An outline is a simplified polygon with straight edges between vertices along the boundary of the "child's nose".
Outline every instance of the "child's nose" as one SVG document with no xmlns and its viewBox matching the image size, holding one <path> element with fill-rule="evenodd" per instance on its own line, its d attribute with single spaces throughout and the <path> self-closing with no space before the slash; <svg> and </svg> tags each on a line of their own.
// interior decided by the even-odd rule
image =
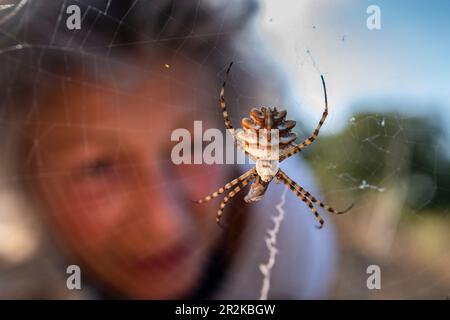
<svg viewBox="0 0 450 320">
<path fill-rule="evenodd" d="M 161 177 L 157 174 L 151 174 L 148 183 L 138 194 L 136 198 L 132 200 L 135 204 L 134 212 L 136 220 L 140 221 L 141 226 L 146 232 L 150 232 L 152 237 L 161 241 L 174 239 L 179 236 L 186 229 L 186 225 L 189 225 L 188 216 L 180 202 L 175 199 L 174 189 L 170 182 Z"/>
</svg>

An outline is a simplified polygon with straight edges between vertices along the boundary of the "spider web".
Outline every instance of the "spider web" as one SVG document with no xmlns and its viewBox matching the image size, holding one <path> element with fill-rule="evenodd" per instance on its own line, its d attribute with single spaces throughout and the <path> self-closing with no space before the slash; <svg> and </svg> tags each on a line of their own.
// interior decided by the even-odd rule
<svg viewBox="0 0 450 320">
<path fill-rule="evenodd" d="M 378 297 L 366 288 L 366 266 L 373 264 L 380 265 L 386 272 L 380 297 L 440 297 L 449 287 L 450 276 L 446 267 L 450 257 L 450 248 L 439 245 L 446 240 L 436 239 L 438 245 L 427 243 L 432 238 L 427 232 L 430 220 L 436 219 L 439 226 L 448 214 L 448 157 L 443 153 L 447 134 L 421 113 L 394 106 L 404 101 L 383 101 L 357 96 L 352 104 L 336 103 L 338 79 L 343 76 L 334 71 L 326 57 L 333 57 L 318 50 L 328 26 L 316 17 L 298 20 L 287 26 L 288 33 L 299 36 L 286 41 L 292 46 L 283 50 L 290 55 L 284 56 L 269 45 L 261 43 L 248 34 L 239 32 L 245 25 L 243 16 L 251 14 L 254 1 L 189 1 L 167 5 L 166 1 L 129 1 L 127 7 L 117 6 L 113 0 L 97 1 L 55 1 L 44 10 L 36 0 L 0 1 L 0 56 L 11 64 L 11 70 L 3 75 L 0 122 L 4 136 L 1 163 L 19 166 L 28 160 L 21 158 L 17 164 L 10 156 L 17 149 L 15 137 L 23 121 L 10 117 L 14 68 L 22 71 L 25 64 L 32 75 L 28 89 L 34 103 L 26 112 L 25 119 L 39 118 L 39 84 L 50 79 L 60 83 L 65 90 L 73 80 L 69 74 L 71 65 L 63 59 L 59 61 L 69 72 L 61 75 L 50 72 L 47 57 L 55 51 L 77 56 L 93 79 L 111 79 L 113 96 L 126 94 L 126 89 L 112 70 L 118 65 L 129 72 L 131 80 L 138 71 L 148 76 L 155 70 L 142 71 L 136 62 L 124 59 L 117 62 L 117 56 L 129 49 L 145 47 L 165 50 L 187 61 L 198 70 L 206 70 L 214 75 L 216 88 L 220 87 L 228 62 L 235 61 L 237 71 L 230 76 L 227 103 L 234 106 L 232 120 L 235 124 L 248 110 L 249 106 L 270 105 L 286 105 L 292 118 L 299 120 L 299 136 L 306 137 L 313 131 L 323 109 L 320 74 L 325 76 L 331 98 L 330 114 L 315 144 L 296 157 L 306 159 L 320 182 L 323 199 L 334 207 L 344 207 L 351 202 L 357 203 L 354 212 L 327 222 L 336 221 L 343 248 L 343 260 L 337 270 L 337 297 Z M 38 264 L 43 271 L 49 263 L 37 256 L 39 245 L 32 239 L 39 238 L 40 232 L 32 215 L 15 213 L 31 211 L 19 203 L 24 200 L 18 193 L 20 182 L 30 179 L 3 168 L 1 183 L 4 196 L 2 218 L 3 235 L 13 234 L 13 241 L 3 245 L 4 272 L 0 277 L 2 283 L 15 276 L 19 269 L 12 266 Z M 267 3 L 264 11 L 254 22 L 266 41 L 278 45 L 272 38 L 280 35 L 275 27 L 280 18 L 289 17 L 288 9 L 277 11 Z M 250 233 L 255 229 L 261 230 L 260 244 L 245 244 L 266 257 L 264 234 L 271 226 L 270 216 L 276 213 L 275 205 L 280 201 L 279 196 L 266 214 L 267 220 L 249 226 L 244 232 Z M 65 25 L 67 5 L 79 4 L 82 14 L 82 30 L 68 31 Z M 203 119 L 208 116 L 221 118 L 220 110 L 198 102 L 189 107 L 194 119 Z M 181 84 L 205 97 L 212 105 L 216 105 L 217 93 L 198 83 L 187 83 L 180 79 Z M 344 48 L 352 39 L 352 29 L 343 31 L 332 40 Z M 419 246 L 424 252 L 431 247 L 438 251 L 428 263 L 413 253 Z M 35 14 L 42 20 L 42 30 L 24 28 Z M 411 235 L 416 229 L 426 241 L 419 245 Z M 302 18 L 310 12 L 321 12 L 318 4 L 307 7 Z M 287 211 L 287 216 L 294 214 L 310 215 L 306 207 L 296 212 Z M 158 181 L 154 187 L 170 188 L 172 182 Z M 54 282 L 66 285 L 58 276 L 45 274 Z M 282 80 L 270 82 L 271 70 L 277 70 L 273 76 Z M 292 245 L 277 255 L 289 255 Z M 161 159 L 164 165 L 170 166 L 170 157 Z M 169 70 L 173 64 L 169 59 L 163 66 Z M 29 280 L 47 283 L 48 278 Z M 280 59 L 270 63 L 270 54 Z M 255 298 L 258 294 L 260 283 L 256 283 Z M 313 228 L 313 218 L 305 228 Z M 129 166 L 133 168 L 138 165 L 130 161 Z M 23 290 L 33 285 L 24 283 Z M 99 85 L 87 82 L 88 87 Z M 259 271 L 257 262 L 253 271 Z M 58 125 L 71 125 L 69 121 Z M 304 205 L 297 199 L 299 207 Z"/>
<path fill-rule="evenodd" d="M 329 203 L 345 205 L 355 201 L 356 207 L 344 217 L 336 219 L 342 240 L 344 262 L 338 270 L 339 297 L 365 298 L 409 298 L 430 297 L 441 299 L 446 296 L 450 285 L 448 281 L 449 247 L 445 244 L 449 238 L 432 233 L 431 229 L 442 235 L 448 231 L 448 181 L 449 155 L 446 148 L 450 137 L 446 126 L 448 97 L 439 91 L 440 82 L 433 82 L 435 88 L 417 90 L 412 80 L 396 71 L 407 69 L 410 77 L 421 80 L 422 89 L 430 85 L 431 78 L 426 76 L 432 69 L 444 79 L 449 77 L 444 73 L 448 66 L 440 53 L 434 54 L 430 61 L 412 53 L 423 68 L 410 64 L 401 45 L 393 45 L 401 36 L 388 27 L 374 33 L 365 30 L 364 12 L 369 3 L 348 4 L 345 10 L 342 6 L 315 2 L 298 7 L 299 14 L 287 0 L 268 7 L 264 15 L 264 30 L 273 46 L 275 54 L 292 69 L 292 77 L 301 98 L 297 98 L 298 116 L 306 118 L 309 128 L 304 130 L 304 136 L 313 131 L 321 110 L 319 75 L 323 74 L 327 82 L 330 113 L 316 142 L 301 155 L 306 157 L 320 179 L 325 198 Z M 433 16 L 421 13 L 424 7 L 412 5 L 411 11 L 417 10 L 421 28 L 428 31 L 418 42 L 424 47 L 416 46 L 417 52 L 435 43 L 437 34 L 433 33 Z M 368 290 L 365 281 L 365 268 L 373 263 L 382 269 L 384 287 L 379 291 Z M 385 23 L 392 27 L 394 20 L 401 29 L 406 25 L 413 31 L 414 27 L 392 6 L 384 1 L 380 5 Z M 390 59 L 385 59 L 378 54 L 380 50 L 386 51 Z M 282 40 L 279 36 L 282 32 L 291 35 L 288 40 Z M 436 250 L 434 255 L 427 256 L 430 251 Z M 289 14 L 284 8 L 290 4 Z"/>
<path fill-rule="evenodd" d="M 14 265 L 31 265 L 42 273 L 17 286 L 3 286 L 2 296 L 14 295 L 21 291 L 26 292 L 32 288 L 51 284 L 59 288 L 66 284 L 59 276 L 45 270 L 59 268 L 47 261 L 55 259 L 46 252 L 40 253 L 41 248 L 36 239 L 44 240 L 42 226 L 38 224 L 34 215 L 30 213 L 34 209 L 19 204 L 26 200 L 19 191 L 21 183 L 38 177 L 17 174 L 10 168 L 20 167 L 35 157 L 39 167 L 43 156 L 39 151 L 39 136 L 35 139 L 30 153 L 16 162 L 13 155 L 17 152 L 17 138 L 24 124 L 33 125 L 42 124 L 40 105 L 42 85 L 48 82 L 61 87 L 65 114 L 70 115 L 68 104 L 70 86 L 77 83 L 76 74 L 71 74 L 73 58 L 77 60 L 83 74 L 89 74 L 88 80 L 81 85 L 103 89 L 95 80 L 107 78 L 112 84 L 110 94 L 118 96 L 126 94 L 126 89 L 114 77 L 112 70 L 117 67 L 127 71 L 133 83 L 135 73 L 142 72 L 137 65 L 129 60 L 116 58 L 129 48 L 144 47 L 167 50 L 175 57 L 179 57 L 199 69 L 206 69 L 214 75 L 218 84 L 223 80 L 223 68 L 238 55 L 220 44 L 226 37 L 238 35 L 239 22 L 251 13 L 254 3 L 249 1 L 239 5 L 217 1 L 192 1 L 186 4 L 163 1 L 130 1 L 125 8 L 112 1 L 62 1 L 43 7 L 36 1 L 29 0 L 15 3 L 11 1 L 3 5 L 0 30 L 2 37 L 0 53 L 10 64 L 10 68 L 3 73 L 1 123 L 5 136 L 1 163 L 8 164 L 2 177 L 2 184 L 5 195 L 5 212 L 2 221 L 5 232 L 2 236 L 14 235 L 9 243 L 4 242 L 2 253 L 5 267 L 2 276 L 2 283 L 19 276 L 23 271 Z M 74 4 L 81 8 L 81 30 L 68 30 L 65 24 L 68 16 L 65 8 Z M 204 86 L 193 83 L 182 83 L 182 85 L 207 97 L 211 105 L 216 105 L 217 93 Z M 209 114 L 221 117 L 218 108 L 206 108 L 198 103 L 190 107 L 195 119 L 202 119 Z M 28 92 L 31 96 L 29 108 L 17 111 L 16 92 Z M 235 61 L 247 78 L 257 78 L 250 68 L 251 60 L 246 64 L 244 56 L 242 61 Z M 247 96 L 238 95 L 234 101 L 243 106 L 249 100 L 258 100 L 256 94 Z M 78 126 L 67 117 L 53 126 Z M 170 188 L 171 183 L 183 181 L 172 180 L 154 183 L 157 187 Z M 111 127 L 101 124 L 102 130 L 124 130 L 120 127 Z M 169 72 L 173 64 L 169 60 L 161 62 Z M 171 165 L 170 156 L 161 160 L 166 167 Z M 231 90 L 238 88 L 234 79 L 229 86 Z M 151 75 L 155 66 L 150 66 L 149 72 L 143 71 L 144 75 Z M 192 47 L 198 47 L 200 54 L 192 54 Z M 62 68 L 55 72 L 54 64 L 62 64 Z M 147 24 L 138 19 L 156 21 Z M 129 167 L 134 168 L 138 165 L 130 161 Z M 148 12 L 152 19 L 138 12 Z M 218 17 L 219 22 L 205 22 Z M 120 112 L 120 106 L 113 106 L 116 112 Z M 90 141 L 85 138 L 86 149 Z M 48 174 L 65 174 L 56 171 Z M 61 268 L 54 273 L 61 274 Z M 240 117 L 236 111 L 235 119 Z M 91 126 L 86 123 L 85 130 Z M 166 137 L 170 143 L 170 134 Z"/>
</svg>

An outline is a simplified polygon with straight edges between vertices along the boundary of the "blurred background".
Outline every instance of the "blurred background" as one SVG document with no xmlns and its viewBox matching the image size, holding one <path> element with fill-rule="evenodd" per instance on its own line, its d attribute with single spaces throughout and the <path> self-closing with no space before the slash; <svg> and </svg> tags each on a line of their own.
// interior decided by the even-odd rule
<svg viewBox="0 0 450 320">
<path fill-rule="evenodd" d="M 355 208 L 349 213 L 334 219 L 339 250 L 339 263 L 330 299 L 445 299 L 450 296 L 450 134 L 450 64 L 448 60 L 450 53 L 450 19 L 450 3 L 438 0 L 426 1 L 387 0 L 383 1 L 332 0 L 262 0 L 252 25 L 263 42 L 260 49 L 276 57 L 276 64 L 285 74 L 287 87 L 293 92 L 290 115 L 304 126 L 298 133 L 305 135 L 313 131 L 323 109 L 323 95 L 319 76 L 323 74 L 327 83 L 330 113 L 317 141 L 301 155 L 311 166 L 319 182 L 323 198 L 339 207 L 355 201 Z M 0 297 L 7 297 L 10 290 L 32 291 L 42 279 L 19 277 L 12 283 L 13 274 L 31 274 L 27 271 L 39 269 L 49 277 L 65 277 L 53 271 L 52 261 L 39 258 L 39 232 L 27 206 L 13 185 L 20 178 L 6 170 L 8 159 L 6 152 L 1 156 L 0 205 Z M 14 27 L 7 21 L 26 12 L 29 1 L 15 1 L 14 6 L 8 7 L 13 1 L 1 1 L 0 31 L 6 39 Z M 382 271 L 382 290 L 368 290 L 366 286 L 368 265 L 379 265 Z M 371 4 L 380 7 L 381 27 L 378 31 L 367 28 L 367 20 L 371 14 L 366 11 Z M 200 7 L 207 3 L 215 8 L 227 7 L 222 1 L 196 1 Z M 4 150 L 14 150 L 14 141 L 2 140 Z M 214 41 L 207 44 L 211 49 L 209 54 L 218 56 Z M 116 28 L 123 20 L 115 18 L 109 21 Z M 12 48 L 9 44 L 0 48 L 1 53 Z M 189 34 L 193 37 L 202 34 L 200 30 Z M 215 30 L 212 36 L 219 36 L 221 30 Z"/>
</svg>

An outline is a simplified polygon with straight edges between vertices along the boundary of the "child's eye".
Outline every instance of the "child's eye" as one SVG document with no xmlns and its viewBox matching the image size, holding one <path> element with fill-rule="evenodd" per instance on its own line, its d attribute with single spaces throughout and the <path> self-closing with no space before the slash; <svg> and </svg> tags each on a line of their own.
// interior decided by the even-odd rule
<svg viewBox="0 0 450 320">
<path fill-rule="evenodd" d="M 105 159 L 98 159 L 90 163 L 86 166 L 84 171 L 86 175 L 95 177 L 99 177 L 107 175 L 113 173 L 115 168 L 113 159 L 103 158 Z"/>
</svg>

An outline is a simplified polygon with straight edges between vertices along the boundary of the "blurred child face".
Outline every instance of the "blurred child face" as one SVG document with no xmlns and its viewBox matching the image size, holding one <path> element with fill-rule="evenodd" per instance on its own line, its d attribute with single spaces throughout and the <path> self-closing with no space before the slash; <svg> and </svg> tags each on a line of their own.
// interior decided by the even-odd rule
<svg viewBox="0 0 450 320">
<path fill-rule="evenodd" d="M 74 262 L 81 261 L 82 275 L 84 268 L 105 286 L 129 298 L 177 298 L 193 290 L 208 259 L 208 255 L 221 233 L 214 222 L 215 204 L 198 205 L 190 202 L 209 193 L 223 182 L 224 173 L 219 166 L 193 165 L 174 165 L 170 158 L 171 148 L 175 143 L 170 140 L 172 130 L 182 127 L 192 130 L 194 117 L 188 115 L 191 108 L 200 108 L 201 102 L 197 91 L 166 81 L 144 81 L 140 88 L 128 93 L 73 83 L 67 84 L 64 95 L 53 98 L 49 104 L 37 112 L 26 134 L 31 137 L 34 162 L 35 191 L 43 201 L 52 227 L 74 258 Z M 176 80 L 188 85 L 192 83 L 181 74 Z"/>
</svg>

